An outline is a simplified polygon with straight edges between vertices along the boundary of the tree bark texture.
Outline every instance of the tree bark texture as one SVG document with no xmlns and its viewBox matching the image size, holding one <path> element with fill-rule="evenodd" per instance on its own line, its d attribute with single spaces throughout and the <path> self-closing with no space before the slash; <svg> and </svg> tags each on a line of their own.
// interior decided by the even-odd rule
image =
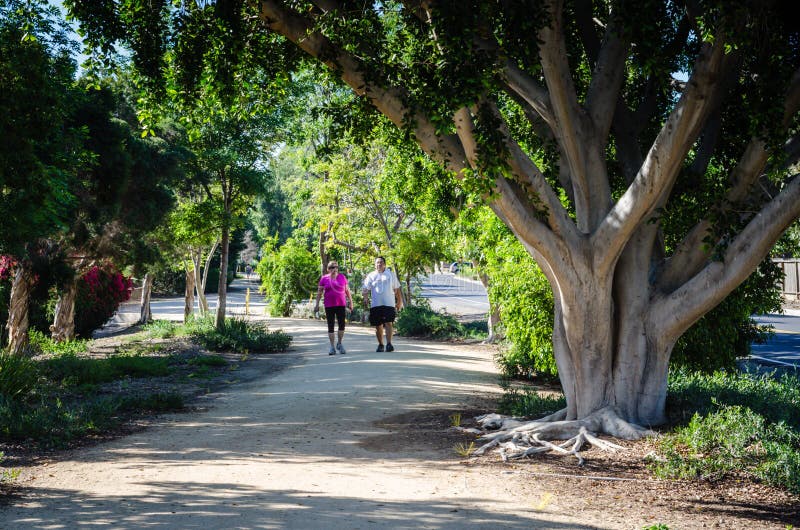
<svg viewBox="0 0 800 530">
<path fill-rule="evenodd" d="M 20 355 L 25 353 L 28 343 L 29 315 L 29 308 L 31 291 L 34 284 L 34 278 L 32 272 L 24 264 L 20 264 L 15 274 L 10 295 L 8 320 L 6 326 L 8 333 L 8 351 L 15 355 Z"/>
<path fill-rule="evenodd" d="M 55 308 L 54 322 L 50 328 L 51 332 L 51 337 L 54 342 L 59 342 L 71 340 L 75 339 L 75 305 L 77 294 L 77 281 L 72 280 L 64 289 L 61 293 Z"/>
<path fill-rule="evenodd" d="M 221 256 L 220 261 L 220 271 L 218 289 L 218 300 L 215 321 L 215 327 L 219 329 L 223 327 L 225 319 L 226 309 L 227 281 L 228 258 L 229 250 L 229 240 L 230 232 L 227 222 L 223 227 L 220 245 Z"/>
<path fill-rule="evenodd" d="M 185 299 L 184 316 L 184 322 L 188 322 L 191 318 L 193 314 L 194 308 L 195 275 L 193 270 L 187 268 L 185 277 L 186 277 Z"/>
<path fill-rule="evenodd" d="M 155 275 L 151 272 L 147 272 L 143 281 L 140 310 L 139 324 L 146 324 L 153 321 L 150 301 L 151 300 L 152 288 Z"/>
</svg>

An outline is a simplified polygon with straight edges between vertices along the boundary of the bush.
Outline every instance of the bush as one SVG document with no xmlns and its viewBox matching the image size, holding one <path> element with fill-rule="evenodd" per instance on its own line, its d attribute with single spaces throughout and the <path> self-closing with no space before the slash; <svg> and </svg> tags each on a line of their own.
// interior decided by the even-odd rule
<svg viewBox="0 0 800 530">
<path fill-rule="evenodd" d="M 102 326 L 116 311 L 121 303 L 129 299 L 132 288 L 132 281 L 123 277 L 110 263 L 103 266 L 94 266 L 79 279 L 75 311 L 75 330 L 77 335 L 86 337 L 90 336 L 92 331 Z"/>
<path fill-rule="evenodd" d="M 532 377 L 536 375 L 555 376 L 557 372 L 552 345 L 552 334 L 554 315 L 552 291 L 545 277 L 527 251 L 502 223 L 492 216 L 481 235 L 488 238 L 484 243 L 486 272 L 491 279 L 487 294 L 492 305 L 499 308 L 503 334 L 511 346 L 499 356 L 499 364 L 508 377 Z"/>
<path fill-rule="evenodd" d="M 657 476 L 714 479 L 730 473 L 746 473 L 774 485 L 783 486 L 794 492 L 800 492 L 800 381 L 796 377 L 784 376 L 777 380 L 766 376 L 756 377 L 746 374 L 729 374 L 721 372 L 708 374 L 678 370 L 670 374 L 669 417 L 681 422 L 679 427 L 660 439 L 659 446 L 662 457 L 652 461 L 651 465 Z"/>
<path fill-rule="evenodd" d="M 464 336 L 464 330 L 454 317 L 445 313 L 440 313 L 424 306 L 408 306 L 399 313 L 395 326 L 397 333 L 404 336 L 416 337 L 447 338 Z"/>
<path fill-rule="evenodd" d="M 286 351 L 291 341 L 291 336 L 281 331 L 270 332 L 265 325 L 238 318 L 227 318 L 220 330 L 214 327 L 212 319 L 204 319 L 196 321 L 192 326 L 192 336 L 202 345 L 209 350 L 221 352 L 254 353 L 269 353 Z"/>
<path fill-rule="evenodd" d="M 26 356 L 14 355 L 5 351 L 0 351 L 0 397 L 8 399 L 14 399 L 23 398 L 31 392 L 37 383 L 38 377 L 38 370 L 35 362 Z"/>
<path fill-rule="evenodd" d="M 317 258 L 299 242 L 290 238 L 277 252 L 267 252 L 257 266 L 257 271 L 262 280 L 261 288 L 270 299 L 269 308 L 272 316 L 290 316 L 292 309 L 292 303 L 296 300 L 308 299 L 316 292 L 320 275 L 319 262 Z"/>
</svg>

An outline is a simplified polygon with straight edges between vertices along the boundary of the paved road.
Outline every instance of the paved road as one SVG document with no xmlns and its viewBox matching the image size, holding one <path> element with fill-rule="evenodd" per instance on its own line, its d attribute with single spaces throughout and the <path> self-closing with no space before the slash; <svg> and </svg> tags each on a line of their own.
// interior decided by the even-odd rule
<svg viewBox="0 0 800 530">
<path fill-rule="evenodd" d="M 751 358 L 766 366 L 787 367 L 793 367 L 800 370 L 800 310 L 787 309 L 784 315 L 773 314 L 756 316 L 754 320 L 763 325 L 773 325 L 776 334 L 765 344 L 753 344 Z"/>
<path fill-rule="evenodd" d="M 468 280 L 450 273 L 431 274 L 422 282 L 422 297 L 429 300 L 434 310 L 443 310 L 451 314 L 468 319 L 485 319 L 489 309 L 489 305 L 485 289 L 479 281 Z"/>
</svg>

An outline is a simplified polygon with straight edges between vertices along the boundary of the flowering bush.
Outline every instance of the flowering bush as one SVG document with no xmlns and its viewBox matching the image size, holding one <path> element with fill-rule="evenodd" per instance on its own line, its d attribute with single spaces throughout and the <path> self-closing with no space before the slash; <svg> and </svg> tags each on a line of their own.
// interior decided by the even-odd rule
<svg viewBox="0 0 800 530">
<path fill-rule="evenodd" d="M 14 272 L 17 265 L 17 261 L 13 257 L 6 255 L 0 255 L 0 281 L 5 280 L 9 280 L 13 278 Z"/>
<path fill-rule="evenodd" d="M 114 313 L 121 303 L 129 299 L 133 288 L 131 279 L 124 277 L 111 263 L 100 266 L 95 266 L 90 269 L 79 279 L 76 302 L 75 329 L 77 335 L 87 337 L 96 329 L 102 326 Z"/>
</svg>

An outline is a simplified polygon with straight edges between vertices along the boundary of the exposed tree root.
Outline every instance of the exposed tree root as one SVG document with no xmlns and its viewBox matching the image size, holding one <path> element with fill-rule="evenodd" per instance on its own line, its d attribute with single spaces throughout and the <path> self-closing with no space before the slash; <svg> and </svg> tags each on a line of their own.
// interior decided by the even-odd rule
<svg viewBox="0 0 800 530">
<path fill-rule="evenodd" d="M 580 420 L 565 420 L 566 409 L 536 421 L 525 421 L 493 414 L 481 416 L 476 419 L 483 428 L 492 431 L 483 435 L 478 439 L 487 442 L 473 452 L 473 455 L 480 455 L 493 448 L 497 447 L 504 461 L 526 457 L 539 453 L 554 451 L 558 453 L 575 456 L 580 466 L 585 462 L 579 451 L 587 444 L 608 451 L 624 450 L 623 447 L 597 437 L 601 433 L 627 440 L 635 440 L 654 433 L 650 430 L 623 420 L 612 407 L 605 407 Z M 564 440 L 560 445 L 547 440 Z"/>
</svg>

